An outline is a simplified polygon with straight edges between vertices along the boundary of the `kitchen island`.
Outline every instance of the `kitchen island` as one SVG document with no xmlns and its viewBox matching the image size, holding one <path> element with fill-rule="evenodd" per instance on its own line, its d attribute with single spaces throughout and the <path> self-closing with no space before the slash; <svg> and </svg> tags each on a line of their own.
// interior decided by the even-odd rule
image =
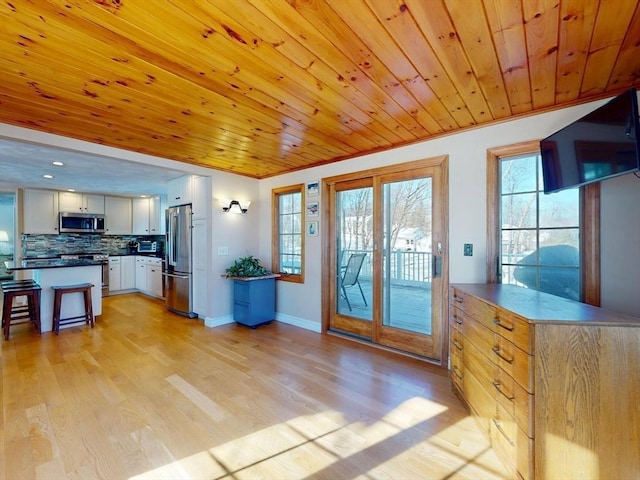
<svg viewBox="0 0 640 480">
<path fill-rule="evenodd" d="M 31 271 L 31 276 L 42 288 L 40 305 L 41 311 L 41 332 L 47 332 L 52 331 L 54 293 L 51 287 L 56 285 L 61 286 L 91 282 L 94 286 L 91 292 L 94 318 L 102 314 L 102 298 L 101 294 L 102 274 L 102 261 L 87 259 L 67 259 L 53 258 L 51 259 L 27 259 L 15 262 L 5 262 L 8 271 Z M 78 293 L 64 295 L 60 312 L 62 318 L 77 316 L 84 314 L 84 304 L 82 294 Z M 61 325 L 61 329 L 81 325 L 77 324 L 74 325 Z"/>
</svg>

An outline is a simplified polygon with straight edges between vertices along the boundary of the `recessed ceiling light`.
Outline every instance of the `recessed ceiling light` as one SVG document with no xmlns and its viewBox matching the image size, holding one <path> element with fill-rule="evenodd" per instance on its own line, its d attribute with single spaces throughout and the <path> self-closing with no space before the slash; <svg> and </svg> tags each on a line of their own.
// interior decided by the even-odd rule
<svg viewBox="0 0 640 480">
<path fill-rule="evenodd" d="M 71 192 L 75 192 L 75 189 L 69 188 L 71 189 L 67 189 L 67 191 Z"/>
<path fill-rule="evenodd" d="M 53 179 L 54 177 L 54 176 L 49 174 L 45 174 L 44 176 L 43 174 L 43 177 L 49 179 Z"/>
<path fill-rule="evenodd" d="M 148 196 L 146 195 L 140 195 L 141 198 L 145 198 Z"/>
<path fill-rule="evenodd" d="M 63 166 L 64 164 L 64 163 L 59 161 L 56 161 L 52 162 L 53 165 L 58 166 Z"/>
</svg>

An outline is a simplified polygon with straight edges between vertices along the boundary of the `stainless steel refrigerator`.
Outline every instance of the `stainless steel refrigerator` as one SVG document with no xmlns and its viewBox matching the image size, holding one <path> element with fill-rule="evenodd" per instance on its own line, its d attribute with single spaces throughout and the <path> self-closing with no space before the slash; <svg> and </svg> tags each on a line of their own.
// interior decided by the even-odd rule
<svg viewBox="0 0 640 480">
<path fill-rule="evenodd" d="M 163 271 L 166 303 L 168 310 L 181 315 L 193 318 L 198 316 L 193 311 L 192 278 L 192 214 L 191 205 L 183 205 L 175 207 L 171 207 L 166 210 L 166 246 L 165 267 Z"/>
</svg>

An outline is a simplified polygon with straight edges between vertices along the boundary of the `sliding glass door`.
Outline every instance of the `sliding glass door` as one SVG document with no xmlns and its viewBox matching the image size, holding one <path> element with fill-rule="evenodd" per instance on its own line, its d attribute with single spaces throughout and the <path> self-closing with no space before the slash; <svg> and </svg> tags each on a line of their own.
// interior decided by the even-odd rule
<svg viewBox="0 0 640 480">
<path fill-rule="evenodd" d="M 446 312 L 445 306 L 446 284 L 443 278 L 446 266 L 444 213 L 446 206 L 446 195 L 443 187 L 447 160 L 416 162 L 400 168 L 387 168 L 369 172 L 361 178 L 336 179 L 330 183 L 330 215 L 333 221 L 330 227 L 332 272 L 329 329 L 400 350 L 439 360 L 442 353 L 442 335 Z"/>
</svg>

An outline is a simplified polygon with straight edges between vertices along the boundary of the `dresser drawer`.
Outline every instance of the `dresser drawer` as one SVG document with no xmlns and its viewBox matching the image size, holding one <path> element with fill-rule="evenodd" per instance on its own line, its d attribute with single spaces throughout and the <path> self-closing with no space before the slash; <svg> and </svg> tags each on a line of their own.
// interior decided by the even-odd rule
<svg viewBox="0 0 640 480">
<path fill-rule="evenodd" d="M 533 330 L 526 320 L 508 311 L 501 309 L 496 309 L 495 316 L 492 320 L 493 327 L 495 332 L 506 339 L 512 342 L 519 348 L 529 354 L 533 354 Z"/>
<path fill-rule="evenodd" d="M 455 305 L 457 309 L 462 311 L 467 315 L 480 322 L 486 327 L 492 329 L 493 325 L 492 322 L 495 317 L 496 308 L 476 298 L 454 288 L 451 303 Z"/>
<path fill-rule="evenodd" d="M 534 393 L 534 378 L 532 357 L 518 348 L 512 343 L 499 335 L 494 335 L 494 342 L 491 348 L 492 354 L 491 361 L 501 368 L 529 393 Z"/>
<path fill-rule="evenodd" d="M 496 393 L 496 400 L 515 420 L 517 426 L 525 432 L 529 438 L 534 438 L 534 402 L 534 396 L 530 394 L 514 381 L 512 377 L 505 372 L 500 367 L 496 367 L 494 373 L 494 377 L 492 384 Z"/>
<path fill-rule="evenodd" d="M 493 361 L 493 356 L 492 349 L 494 345 L 494 339 L 495 335 L 491 330 L 481 323 L 470 317 L 465 314 L 462 314 L 463 322 L 460 329 L 464 336 L 467 343 L 472 343 L 486 356 L 488 360 Z"/>
<path fill-rule="evenodd" d="M 491 391 L 487 390 L 485 384 L 478 380 L 472 372 L 466 368 L 463 383 L 463 393 L 466 400 L 473 413 L 476 417 L 481 427 L 485 432 L 489 432 L 489 427 L 491 420 L 495 414 L 495 400 Z"/>
<path fill-rule="evenodd" d="M 534 480 L 534 460 L 533 456 L 534 448 L 534 442 L 519 428 L 515 424 L 511 418 L 503 412 L 496 412 L 496 416 L 491 419 L 489 427 L 489 434 L 492 446 L 498 455 L 502 458 L 504 462 L 514 470 L 525 480 Z"/>
<path fill-rule="evenodd" d="M 524 351 L 530 354 L 533 352 L 533 332 L 527 320 L 507 310 L 498 308 L 475 297 L 452 287 L 451 304 L 451 316 L 457 318 L 463 316 L 461 312 L 477 321 L 492 331 L 511 341 Z"/>
</svg>

